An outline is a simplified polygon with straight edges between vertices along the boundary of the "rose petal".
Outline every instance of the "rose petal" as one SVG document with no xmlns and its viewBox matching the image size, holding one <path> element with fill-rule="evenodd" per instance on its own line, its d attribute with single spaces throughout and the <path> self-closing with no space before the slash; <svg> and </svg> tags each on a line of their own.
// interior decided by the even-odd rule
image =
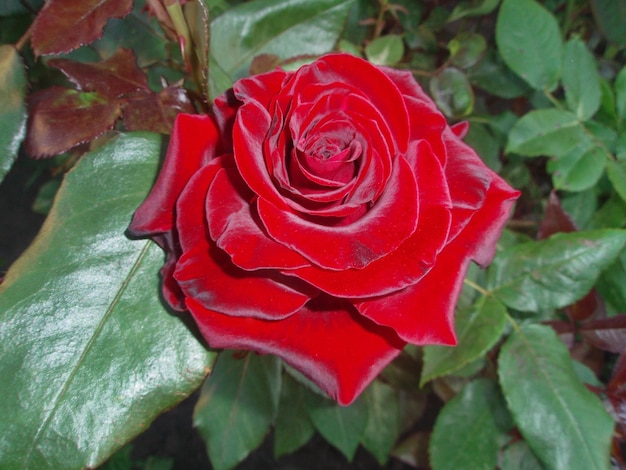
<svg viewBox="0 0 626 470">
<path fill-rule="evenodd" d="M 182 255 L 178 261 L 174 275 L 185 295 L 203 304 L 206 308 L 236 316 L 245 316 L 270 319 L 284 318 L 296 312 L 309 300 L 309 296 L 290 286 L 294 284 L 290 279 L 275 272 L 258 271 L 254 273 L 244 271 L 232 264 L 228 255 L 211 243 L 206 225 L 204 208 L 206 195 L 209 186 L 219 171 L 219 165 L 215 164 L 204 167 L 194 175 L 180 197 L 177 206 L 177 226 L 183 227 L 179 233 Z"/>
<path fill-rule="evenodd" d="M 348 298 L 360 298 L 387 294 L 414 284 L 426 274 L 435 261 L 437 255 L 446 242 L 451 219 L 450 210 L 451 204 L 441 166 L 436 156 L 434 156 L 427 142 L 422 141 L 414 152 L 420 156 L 415 158 L 418 165 L 416 170 L 420 200 L 420 210 L 417 228 L 413 235 L 397 249 L 362 269 L 353 269 L 342 271 L 330 271 L 313 266 L 283 273 L 298 277 L 331 295 Z"/>
<path fill-rule="evenodd" d="M 218 144 L 219 138 L 215 124 L 210 117 L 203 115 L 197 115 L 179 114 L 176 119 L 166 158 L 156 182 L 149 195 L 137 210 L 130 225 L 129 230 L 134 236 L 142 236 L 170 231 L 174 223 L 174 210 L 177 198 L 193 174 L 205 164 L 215 157 L 215 150 Z"/>
<path fill-rule="evenodd" d="M 378 324 L 393 328 L 400 338 L 412 344 L 419 345 L 456 345 L 453 320 L 455 307 L 470 262 L 461 246 L 447 247 L 439 256 L 433 268 L 417 284 L 386 296 L 355 303 L 355 307 L 363 315 Z"/>
<path fill-rule="evenodd" d="M 413 286 L 396 293 L 354 304 L 359 312 L 376 323 L 393 328 L 403 340 L 413 344 L 434 344 L 453 345 L 457 343 L 453 328 L 453 319 L 455 307 L 469 263 L 471 259 L 484 266 L 490 262 L 495 253 L 497 241 L 510 214 L 511 206 L 520 193 L 513 190 L 502 180 L 494 174 L 494 180 L 488 192 L 485 203 L 470 220 L 462 232 L 438 255 L 436 263 L 430 272 Z"/>
<path fill-rule="evenodd" d="M 263 199 L 258 199 L 258 211 L 265 228 L 272 238 L 299 253 L 320 267 L 332 270 L 342 270 L 352 268 L 362 268 L 393 251 L 415 231 L 418 212 L 418 201 L 416 183 L 411 169 L 406 161 L 400 157 L 394 167 L 392 175 L 385 190 L 375 205 L 365 215 L 349 225 L 329 227 L 305 220 L 295 213 L 277 208 Z"/>
<path fill-rule="evenodd" d="M 408 116 L 405 104 L 399 89 L 394 82 L 383 70 L 360 58 L 346 54 L 329 54 L 322 57 L 313 63 L 300 68 L 285 87 L 283 94 L 299 95 L 306 88 L 307 84 L 324 84 L 337 82 L 344 83 L 359 90 L 362 96 L 367 96 L 375 109 L 378 109 L 393 132 L 397 152 L 402 154 L 406 152 L 409 137 Z"/>
<path fill-rule="evenodd" d="M 393 330 L 376 325 L 356 314 L 349 304 L 316 301 L 284 320 L 268 321 L 252 318 L 235 318 L 211 311 L 190 297 L 186 302 L 201 331 L 212 348 L 244 349 L 266 354 L 275 354 L 308 377 L 330 396 L 343 405 L 349 405 L 377 375 L 387 365 L 399 354 L 405 343 L 397 338 Z"/>
<path fill-rule="evenodd" d="M 518 192 L 513 190 L 496 174 L 485 165 L 473 149 L 463 142 L 448 129 L 443 135 L 449 157 L 445 169 L 453 207 L 452 214 L 452 224 L 449 237 L 450 240 L 454 239 L 477 213 L 484 204 L 492 185 L 497 181 L 496 187 L 501 187 L 503 191 L 508 191 L 512 198 L 517 198 Z M 484 226 L 491 226 L 488 219 Z M 498 200 L 502 196 L 493 196 Z M 507 215 L 510 204 L 506 208 Z"/>
<path fill-rule="evenodd" d="M 310 264 L 305 258 L 270 238 L 261 228 L 261 224 L 253 204 L 253 196 L 234 168 L 222 169 L 217 173 L 210 186 L 206 201 L 206 211 L 209 230 L 218 247 L 229 254 L 233 263 L 246 270 L 269 269 L 290 269 L 306 266 Z"/>
</svg>

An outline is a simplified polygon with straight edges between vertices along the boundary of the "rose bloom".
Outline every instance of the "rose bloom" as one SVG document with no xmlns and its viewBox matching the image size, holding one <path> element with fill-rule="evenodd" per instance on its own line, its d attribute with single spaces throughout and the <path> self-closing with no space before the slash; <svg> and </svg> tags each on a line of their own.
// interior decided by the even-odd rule
<svg viewBox="0 0 626 470">
<path fill-rule="evenodd" d="M 151 193 L 136 212 L 129 229 L 134 236 L 149 236 L 167 252 L 162 272 L 164 297 L 175 310 L 189 310 L 210 346 L 275 354 L 308 377 L 341 404 L 349 404 L 407 344 L 455 345 L 453 313 L 470 260 L 484 266 L 492 259 L 498 238 L 518 194 L 482 162 L 475 152 L 461 140 L 468 127 L 463 123 L 450 127 L 441 113 L 408 72 L 379 67 L 347 54 L 327 55 L 295 72 L 273 71 L 237 81 L 233 88 L 215 100 L 212 116 L 180 114 L 176 121 L 165 162 Z"/>
</svg>

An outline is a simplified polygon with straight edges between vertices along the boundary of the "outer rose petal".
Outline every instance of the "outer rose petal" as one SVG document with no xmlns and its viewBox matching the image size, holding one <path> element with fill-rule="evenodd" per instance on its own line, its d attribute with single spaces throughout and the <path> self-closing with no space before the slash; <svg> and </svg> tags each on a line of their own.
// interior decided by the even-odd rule
<svg viewBox="0 0 626 470">
<path fill-rule="evenodd" d="M 233 265 L 228 256 L 213 244 L 209 236 L 204 212 L 205 198 L 209 186 L 221 169 L 219 164 L 222 159 L 218 159 L 215 164 L 205 166 L 194 175 L 179 198 L 176 223 L 178 228 L 182 254 L 177 263 L 174 275 L 186 297 L 195 299 L 207 308 L 234 316 L 245 316 L 274 319 L 283 318 L 296 312 L 309 300 L 309 296 L 295 289 L 290 279 L 285 277 L 285 283 L 281 274 L 270 271 L 260 271 L 256 273 L 245 272 Z"/>
<path fill-rule="evenodd" d="M 269 321 L 252 318 L 236 318 L 206 309 L 193 298 L 188 298 L 187 306 L 211 347 L 235 349 L 245 349 L 266 354 L 275 354 L 306 375 L 331 397 L 343 405 L 349 405 L 377 375 L 387 365 L 398 355 L 406 343 L 398 338 L 391 329 L 378 326 L 355 313 L 349 304 L 335 303 L 331 298 L 327 302 L 313 301 L 317 305 L 304 307 L 297 313 L 283 320 Z"/>
<path fill-rule="evenodd" d="M 141 236 L 167 232 L 172 230 L 174 222 L 174 211 L 177 199 L 190 178 L 199 169 L 215 157 L 215 151 L 219 141 L 218 133 L 215 125 L 211 118 L 205 115 L 197 115 L 179 114 L 176 119 L 166 158 L 156 182 L 149 195 L 137 210 L 130 225 L 129 230 L 134 236 Z"/>
<path fill-rule="evenodd" d="M 509 216 L 511 206 L 520 193 L 511 189 L 504 181 L 494 174 L 494 179 L 486 197 L 485 205 L 477 211 L 465 228 L 440 254 L 432 270 L 416 284 L 394 294 L 368 300 L 354 304 L 361 314 L 379 324 L 393 328 L 402 339 L 413 344 L 432 344 L 453 345 L 457 343 L 453 327 L 454 311 L 467 269 L 471 258 L 482 265 L 488 264 L 495 254 L 496 243 Z"/>
<path fill-rule="evenodd" d="M 162 288 L 164 298 L 173 309 L 177 311 L 182 311 L 186 310 L 184 299 L 184 295 L 178 283 L 174 278 L 173 275 L 177 261 L 180 255 L 180 247 L 175 239 L 175 234 L 171 232 L 161 234 L 153 235 L 152 240 L 164 249 L 166 256 L 166 261 L 160 272 L 162 277 Z"/>
</svg>

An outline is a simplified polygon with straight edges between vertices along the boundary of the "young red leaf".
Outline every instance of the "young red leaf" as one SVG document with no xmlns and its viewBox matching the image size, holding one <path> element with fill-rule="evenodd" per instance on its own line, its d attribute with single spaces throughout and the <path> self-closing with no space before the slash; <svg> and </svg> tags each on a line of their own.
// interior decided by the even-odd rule
<svg viewBox="0 0 626 470">
<path fill-rule="evenodd" d="M 604 318 L 587 322 L 580 328 L 580 332 L 586 340 L 597 348 L 614 353 L 620 353 L 626 349 L 626 314 L 608 318 Z"/>
<path fill-rule="evenodd" d="M 613 372 L 612 377 L 607 387 L 607 390 L 614 393 L 626 392 L 626 350 L 621 353 L 621 354 L 614 368 Z"/>
<path fill-rule="evenodd" d="M 144 130 L 153 131 L 165 134 L 170 134 L 172 130 L 174 121 L 176 117 L 179 113 L 195 113 L 195 110 L 184 89 L 174 86 L 170 86 L 157 93 L 141 93 L 129 100 L 123 111 L 123 116 L 124 124 L 127 130 Z"/>
<path fill-rule="evenodd" d="M 132 0 L 48 0 L 37 16 L 33 24 L 31 42 L 36 55 L 57 54 L 68 52 L 93 41 L 101 37 L 106 22 L 111 18 L 122 18 L 132 10 Z"/>
<path fill-rule="evenodd" d="M 563 210 L 558 197 L 554 191 L 552 191 L 549 197 L 547 206 L 537 234 L 537 239 L 545 239 L 558 232 L 572 232 L 578 230 L 578 229 L 568 214 Z"/>
<path fill-rule="evenodd" d="M 135 56 L 131 50 L 119 49 L 114 55 L 103 61 L 94 63 L 85 63 L 64 59 L 52 59 L 47 64 L 58 69 L 67 76 L 69 80 L 77 86 L 79 90 L 87 92 L 97 92 L 104 96 L 112 98 L 130 94 L 140 90 L 149 90 L 147 78 L 144 72 L 137 66 Z"/>
<path fill-rule="evenodd" d="M 33 157 L 43 157 L 59 154 L 81 143 L 89 141 L 113 127 L 115 122 L 121 114 L 120 102 L 116 101 L 110 101 L 96 93 L 85 93 L 60 87 L 53 87 L 33 93 L 30 98 L 30 110 L 27 130 L 26 145 L 26 152 Z"/>
</svg>

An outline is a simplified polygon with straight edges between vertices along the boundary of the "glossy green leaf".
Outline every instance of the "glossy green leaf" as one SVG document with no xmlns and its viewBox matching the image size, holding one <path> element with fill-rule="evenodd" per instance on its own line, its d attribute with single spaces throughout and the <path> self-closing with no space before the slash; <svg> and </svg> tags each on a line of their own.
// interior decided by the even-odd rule
<svg viewBox="0 0 626 470">
<path fill-rule="evenodd" d="M 589 139 L 579 120 L 573 113 L 556 109 L 543 109 L 531 111 L 518 120 L 510 131 L 506 148 L 506 153 L 515 153 L 529 157 L 540 156 L 552 156 L 559 157 L 565 155 L 577 146 L 586 143 Z"/>
<path fill-rule="evenodd" d="M 404 53 L 404 44 L 401 37 L 397 35 L 390 34 L 379 37 L 368 43 L 365 49 L 365 54 L 368 60 L 375 65 L 384 66 L 394 66 L 402 60 Z"/>
<path fill-rule="evenodd" d="M 567 105 L 576 115 L 579 119 L 584 121 L 592 117 L 598 109 L 600 105 L 601 93 L 599 77 L 594 57 L 580 38 L 574 37 L 565 44 L 563 58 L 562 81 Z"/>
<path fill-rule="evenodd" d="M 592 10 L 597 23 L 608 40 L 622 46 L 626 46 L 626 30 L 624 27 L 626 20 L 626 3 L 619 0 L 590 0 Z"/>
<path fill-rule="evenodd" d="M 447 67 L 432 78 L 430 82 L 430 88 L 431 94 L 440 109 L 449 117 L 459 118 L 467 115 L 472 112 L 474 103 L 474 94 L 466 75 L 461 71 L 453 67 Z"/>
<path fill-rule="evenodd" d="M 281 376 L 280 361 L 272 355 L 262 356 L 247 351 L 242 358 L 238 352 L 224 351 L 220 355 L 211 374 L 204 384 L 194 411 L 194 423 L 205 440 L 212 466 L 216 470 L 225 470 L 233 468 L 263 441 L 277 412 L 280 394 Z"/>
<path fill-rule="evenodd" d="M 310 394 L 307 398 L 306 404 L 309 415 L 317 430 L 330 444 L 336 448 L 351 462 L 367 425 L 368 419 L 368 406 L 362 394 L 351 406 L 344 407 L 339 405 L 335 402 L 317 395 Z"/>
<path fill-rule="evenodd" d="M 601 272 L 614 262 L 626 242 L 626 230 L 614 230 L 606 229 L 557 234 L 545 240 L 525 243 L 511 247 L 498 254 L 488 272 L 488 283 L 494 294 L 506 305 L 517 310 L 537 312 L 544 309 L 564 307 L 582 298 L 593 286 Z"/>
<path fill-rule="evenodd" d="M 153 242 L 129 240 L 124 234 L 133 212 L 149 191 L 159 165 L 160 138 L 152 133 L 120 136 L 82 159 L 66 177 L 47 220 L 35 241 L 9 271 L 0 289 L 0 414 L 11 419 L 0 419 L 0 468 L 67 469 L 97 466 L 132 438 L 142 432 L 158 414 L 179 402 L 199 386 L 211 365 L 212 357 L 180 320 L 165 309 L 160 300 L 157 274 L 163 262 L 163 252 Z"/>
<path fill-rule="evenodd" d="M 485 354 L 500 338 L 503 333 L 506 322 L 506 309 L 498 300 L 491 296 L 482 296 L 472 308 L 459 311 L 455 319 L 458 343 L 456 347 L 432 346 L 424 346 L 424 364 L 420 384 L 422 385 L 435 378 L 452 373 Z"/>
<path fill-rule="evenodd" d="M 558 470 L 573 468 L 605 470 L 609 468 L 609 452 L 614 423 L 599 399 L 585 387 L 575 374 L 567 348 L 550 327 L 536 324 L 527 324 L 516 330 L 503 346 L 499 358 L 498 370 L 502 389 L 517 426 L 530 446 L 546 468 Z"/>
<path fill-rule="evenodd" d="M 486 15 L 492 12 L 499 4 L 500 0 L 472 0 L 466 1 L 459 2 L 454 8 L 447 21 L 452 22 L 468 16 L 477 16 Z"/>
<path fill-rule="evenodd" d="M 313 437 L 315 430 L 306 410 L 305 403 L 305 398 L 307 394 L 312 393 L 307 387 L 297 382 L 288 374 L 284 374 L 282 384 L 278 413 L 276 417 L 274 435 L 274 456 L 277 458 L 282 455 L 292 453 L 307 443 Z"/>
<path fill-rule="evenodd" d="M 534 0 L 503 0 L 499 12 L 496 25 L 496 44 L 501 55 L 506 64 L 532 87 L 537 90 L 551 90 L 555 88 L 560 77 L 563 46 L 557 21 L 554 16 L 539 3 Z"/>
<path fill-rule="evenodd" d="M 25 135 L 26 125 L 26 109 L 24 101 L 27 85 L 26 73 L 19 55 L 15 48 L 9 45 L 0 45 L 0 183 L 4 178 L 17 156 L 19 147 Z"/>
<path fill-rule="evenodd" d="M 400 414 L 400 405 L 397 392 L 390 386 L 380 381 L 376 380 L 365 391 L 364 396 L 368 410 L 368 420 L 361 441 L 364 447 L 373 454 L 381 465 L 384 465 L 388 460 L 390 452 L 397 440 L 402 430 L 402 420 Z"/>
<path fill-rule="evenodd" d="M 289 0 L 278 2 L 271 0 L 256 0 L 236 6 L 222 14 L 211 23 L 211 54 L 216 63 L 231 79 L 235 80 L 245 76 L 254 57 L 261 54 L 275 54 L 283 60 L 301 55 L 320 55 L 332 50 L 339 37 L 353 0 L 323 0 L 312 2 L 305 0 Z"/>
<path fill-rule="evenodd" d="M 485 379 L 479 379 L 466 385 L 461 392 L 445 405 L 439 414 L 436 421 L 429 446 L 431 465 L 434 470 L 456 470 L 461 468 L 474 469 L 492 469 L 496 466 L 499 441 L 503 433 L 499 425 L 499 414 L 506 413 L 504 401 L 495 383 Z"/>
<path fill-rule="evenodd" d="M 604 173 L 607 162 L 604 150 L 590 141 L 585 141 L 561 157 L 553 159 L 548 162 L 547 169 L 552 175 L 554 186 L 555 188 L 574 192 L 587 190 L 593 187 L 598 181 Z"/>
</svg>

